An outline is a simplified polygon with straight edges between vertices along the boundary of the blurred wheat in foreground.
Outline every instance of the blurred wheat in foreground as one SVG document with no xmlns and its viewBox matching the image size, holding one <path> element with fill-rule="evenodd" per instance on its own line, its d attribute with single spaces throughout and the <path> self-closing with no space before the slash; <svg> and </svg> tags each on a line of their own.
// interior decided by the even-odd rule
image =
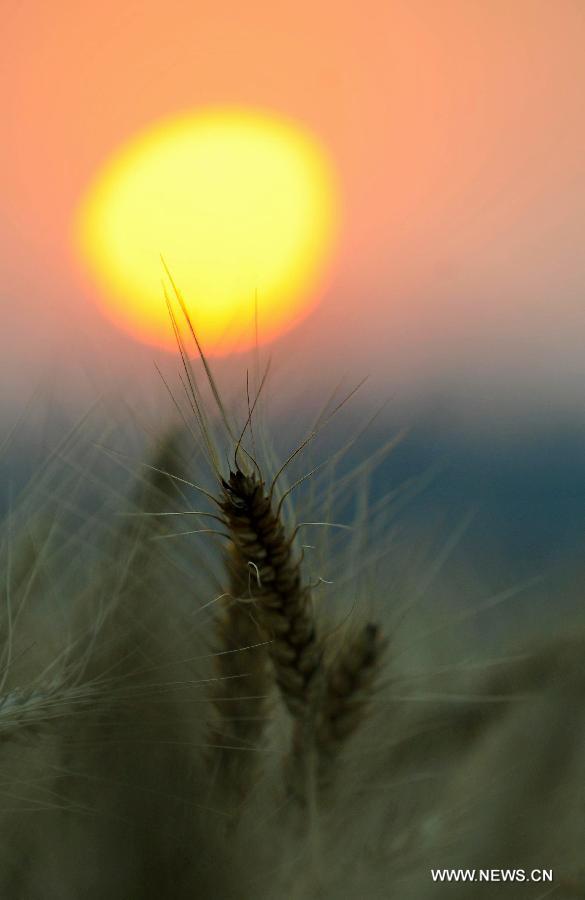
<svg viewBox="0 0 585 900">
<path fill-rule="evenodd" d="M 237 429 L 205 364 L 209 398 L 205 399 L 183 345 L 188 402 L 185 427 L 163 434 L 128 496 L 112 487 L 111 473 L 100 484 L 104 502 L 90 511 L 75 508 L 76 491 L 96 470 L 76 462 L 43 469 L 4 521 L 0 709 L 2 781 L 0 897 L 31 900 L 135 898 L 372 898 L 585 897 L 582 849 L 585 844 L 585 640 L 548 637 L 540 646 L 485 659 L 452 634 L 446 609 L 432 607 L 421 614 L 394 574 L 391 541 L 375 504 L 361 503 L 362 471 L 337 474 L 343 447 L 315 473 L 308 462 L 313 439 L 344 402 L 327 411 L 286 459 L 276 460 L 260 410 L 264 380 L 260 380 Z M 554 869 L 554 884 L 434 884 L 429 871 L 437 867 Z M 137 471 L 128 456 L 107 451 L 111 469 Z M 352 495 L 351 522 L 335 521 L 335 510 Z"/>
</svg>

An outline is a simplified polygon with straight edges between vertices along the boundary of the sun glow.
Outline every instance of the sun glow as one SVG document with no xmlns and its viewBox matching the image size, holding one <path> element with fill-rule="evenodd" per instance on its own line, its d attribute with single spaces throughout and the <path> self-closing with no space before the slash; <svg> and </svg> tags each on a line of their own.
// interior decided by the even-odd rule
<svg viewBox="0 0 585 900">
<path fill-rule="evenodd" d="M 256 338 L 256 321 L 260 344 L 294 327 L 316 304 L 332 252 L 338 223 L 338 199 L 332 167 L 322 149 L 308 134 L 279 118 L 243 110 L 212 110 L 160 123 L 122 148 L 100 171 L 81 204 L 74 228 L 76 245 L 98 288 L 103 309 L 116 323 L 141 340 L 166 347 L 175 346 L 161 286 L 163 257 L 187 304 L 196 332 L 209 353 L 226 353 L 252 346 Z"/>
</svg>

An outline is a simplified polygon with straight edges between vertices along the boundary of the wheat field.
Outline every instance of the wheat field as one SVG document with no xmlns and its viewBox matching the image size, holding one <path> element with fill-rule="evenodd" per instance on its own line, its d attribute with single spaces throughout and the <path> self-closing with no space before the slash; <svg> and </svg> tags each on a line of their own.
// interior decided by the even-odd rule
<svg viewBox="0 0 585 900">
<path fill-rule="evenodd" d="M 276 451 L 264 402 L 270 380 L 259 372 L 247 384 L 243 409 L 223 398 L 205 359 L 191 364 L 183 344 L 184 388 L 176 422 L 151 437 L 144 458 L 116 449 L 116 426 L 94 439 L 83 424 L 68 434 L 9 509 L 2 526 L 2 653 L 0 709 L 2 783 L 0 897 L 31 900 L 155 898 L 434 900 L 450 897 L 584 897 L 585 783 L 585 643 L 577 624 L 559 633 L 544 632 L 486 655 L 460 624 L 475 612 L 450 609 L 428 584 L 429 604 L 396 573 L 414 564 L 393 537 L 393 512 L 401 487 L 372 503 L 363 479 L 375 480 L 375 463 L 401 439 L 395 433 L 364 463 L 345 470 L 340 464 L 355 436 L 321 460 L 313 448 L 320 433 L 351 399 L 353 392 L 334 396 L 285 457 Z M 552 884 L 443 884 L 432 881 L 432 868 L 554 869 Z M 93 483 L 93 505 L 78 502 L 87 483 Z M 507 600 L 504 595 L 484 598 L 487 607 Z"/>
</svg>

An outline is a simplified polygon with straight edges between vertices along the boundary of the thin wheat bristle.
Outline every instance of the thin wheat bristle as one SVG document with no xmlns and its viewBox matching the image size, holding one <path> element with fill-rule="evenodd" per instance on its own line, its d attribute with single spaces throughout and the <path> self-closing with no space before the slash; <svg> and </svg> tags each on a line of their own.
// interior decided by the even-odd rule
<svg viewBox="0 0 585 900">
<path fill-rule="evenodd" d="M 315 678 L 321 663 L 321 653 L 311 607 L 309 590 L 302 582 L 299 560 L 295 556 L 290 539 L 279 516 L 274 510 L 263 480 L 257 474 L 247 474 L 237 468 L 223 484 L 222 508 L 233 544 L 234 551 L 231 557 L 232 578 L 245 586 L 245 596 L 239 599 L 253 601 L 253 609 L 259 623 L 269 640 L 268 652 L 274 668 L 275 678 L 285 705 L 293 717 L 303 717 L 309 707 Z"/>
<path fill-rule="evenodd" d="M 14 688 L 0 697 L 0 733 L 4 740 L 7 736 L 16 738 L 37 732 L 49 722 L 71 716 L 73 712 L 96 700 L 94 693 L 87 685 L 81 688 L 67 687 L 58 683 L 40 688 Z"/>
<path fill-rule="evenodd" d="M 51 702 L 53 698 L 51 693 L 31 689 L 27 691 L 18 689 L 14 689 L 0 698 L 0 732 L 4 738 L 8 733 L 12 736 L 22 735 L 23 729 L 29 732 L 37 729 L 41 721 L 45 719 L 47 702 Z"/>
</svg>

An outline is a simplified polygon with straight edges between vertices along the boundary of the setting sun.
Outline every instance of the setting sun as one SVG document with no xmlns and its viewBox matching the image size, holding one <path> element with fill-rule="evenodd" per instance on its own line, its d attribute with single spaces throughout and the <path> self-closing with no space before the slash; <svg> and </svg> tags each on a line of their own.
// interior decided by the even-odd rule
<svg viewBox="0 0 585 900">
<path fill-rule="evenodd" d="M 331 254 L 338 220 L 338 202 L 332 168 L 320 146 L 306 132 L 276 117 L 243 110 L 214 110 L 161 122 L 120 149 L 97 175 L 81 205 L 74 230 L 77 248 L 99 290 L 100 300 L 109 317 L 140 340 L 167 347 L 174 343 L 161 283 L 163 275 L 162 256 L 186 301 L 196 331 L 208 352 L 221 353 L 244 349 L 255 343 L 257 306 L 259 341 L 266 342 L 293 327 L 315 304 Z"/>
</svg>

